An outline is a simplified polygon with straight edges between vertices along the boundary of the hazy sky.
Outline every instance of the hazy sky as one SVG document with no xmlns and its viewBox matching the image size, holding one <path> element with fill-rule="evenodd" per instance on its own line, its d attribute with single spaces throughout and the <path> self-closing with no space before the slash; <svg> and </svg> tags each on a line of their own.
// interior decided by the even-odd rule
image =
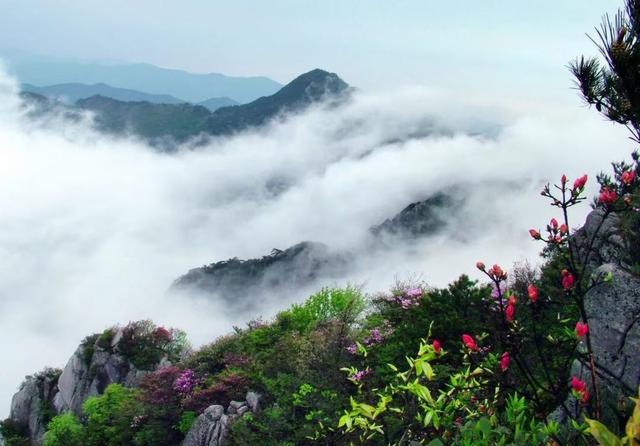
<svg viewBox="0 0 640 446">
<path fill-rule="evenodd" d="M 365 88 L 384 88 L 399 84 L 427 84 L 433 86 L 485 90 L 490 93 L 519 94 L 530 97 L 564 95 L 572 84 L 564 65 L 577 55 L 596 52 L 584 32 L 592 32 L 605 12 L 613 13 L 622 4 L 622 0 L 538 0 L 534 1 L 476 0 L 323 0 L 240 0 L 228 1 L 194 0 L 171 1 L 153 0 L 57 0 L 0 0 L 0 40 L 2 47 L 20 49 L 53 56 L 145 62 L 198 72 L 218 72 L 237 75 L 266 75 L 285 83 L 302 72 L 318 67 L 337 72 L 350 83 Z"/>
</svg>

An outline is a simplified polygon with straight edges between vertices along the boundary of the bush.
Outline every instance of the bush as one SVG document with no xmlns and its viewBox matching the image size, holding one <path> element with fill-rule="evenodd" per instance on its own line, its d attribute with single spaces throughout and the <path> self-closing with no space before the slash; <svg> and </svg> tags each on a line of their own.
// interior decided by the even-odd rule
<svg viewBox="0 0 640 446">
<path fill-rule="evenodd" d="M 53 418 L 49 423 L 44 438 L 44 446 L 82 446 L 85 444 L 84 439 L 84 429 L 82 425 L 72 413 L 67 412 Z"/>
</svg>

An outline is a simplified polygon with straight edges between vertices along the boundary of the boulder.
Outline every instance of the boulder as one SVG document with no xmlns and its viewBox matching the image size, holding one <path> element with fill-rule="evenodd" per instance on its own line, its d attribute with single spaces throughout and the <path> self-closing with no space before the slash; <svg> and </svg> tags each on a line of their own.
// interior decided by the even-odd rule
<svg viewBox="0 0 640 446">
<path fill-rule="evenodd" d="M 211 405 L 198 417 L 189 431 L 186 436 L 182 446 L 224 446 L 227 437 L 230 425 L 234 419 L 241 417 L 250 410 L 255 413 L 258 410 L 260 395 L 254 392 L 248 392 L 243 402 L 231 401 L 225 413 L 224 407 L 220 405 Z"/>
</svg>

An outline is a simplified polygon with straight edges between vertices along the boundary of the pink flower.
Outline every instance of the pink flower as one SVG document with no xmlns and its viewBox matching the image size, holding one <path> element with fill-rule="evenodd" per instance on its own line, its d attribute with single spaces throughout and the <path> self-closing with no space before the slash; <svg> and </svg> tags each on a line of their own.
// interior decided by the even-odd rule
<svg viewBox="0 0 640 446">
<path fill-rule="evenodd" d="M 500 367 L 503 372 L 504 372 L 509 368 L 510 360 L 510 353 L 505 351 L 502 355 L 500 361 Z"/>
<path fill-rule="evenodd" d="M 357 351 L 357 346 L 354 342 L 354 344 L 350 344 L 350 345 L 346 347 L 346 350 L 351 354 L 355 354 Z"/>
<path fill-rule="evenodd" d="M 506 274 L 498 264 L 494 264 L 489 270 L 488 273 L 490 276 L 497 280 L 506 280 L 507 275 Z"/>
<path fill-rule="evenodd" d="M 574 276 L 567 270 L 565 269 L 561 271 L 562 279 L 562 286 L 565 291 L 569 291 L 573 288 L 575 279 L 574 280 Z"/>
<path fill-rule="evenodd" d="M 561 184 L 564 185 L 567 183 L 567 178 L 565 174 L 563 174 L 561 178 Z"/>
<path fill-rule="evenodd" d="M 422 290 L 419 288 L 414 288 L 407 291 L 406 290 L 406 295 L 409 297 L 413 298 L 420 297 L 422 294 Z"/>
<path fill-rule="evenodd" d="M 559 225 L 558 226 L 558 221 L 554 218 L 552 218 L 550 222 L 550 225 L 552 229 L 557 230 Z"/>
<path fill-rule="evenodd" d="M 534 239 L 537 240 L 541 239 L 541 236 L 539 231 L 535 229 L 530 229 L 529 232 L 530 236 Z"/>
<path fill-rule="evenodd" d="M 568 228 L 566 224 L 561 224 L 559 228 L 559 233 L 563 235 L 567 234 L 568 230 Z"/>
<path fill-rule="evenodd" d="M 585 337 L 588 332 L 588 327 L 587 323 L 584 323 L 580 321 L 576 322 L 575 331 L 577 337 L 580 338 Z"/>
<path fill-rule="evenodd" d="M 635 180 L 636 176 L 636 172 L 634 171 L 626 171 L 622 173 L 621 178 L 622 182 L 626 185 L 631 185 Z"/>
<path fill-rule="evenodd" d="M 618 197 L 617 196 L 616 192 L 605 187 L 601 191 L 598 200 L 601 203 L 608 206 L 614 204 Z"/>
<path fill-rule="evenodd" d="M 370 374 L 371 373 L 371 369 L 367 368 L 367 369 L 359 371 L 356 372 L 351 378 L 355 381 L 357 382 L 361 382 L 363 378 Z"/>
<path fill-rule="evenodd" d="M 476 268 L 480 270 L 481 271 L 485 271 L 485 264 L 482 262 L 478 261 L 476 264 Z"/>
<path fill-rule="evenodd" d="M 574 181 L 574 183 L 573 187 L 574 191 L 579 191 L 584 188 L 588 178 L 589 177 L 585 174 Z"/>
<path fill-rule="evenodd" d="M 432 346 L 436 355 L 440 355 L 441 351 L 441 344 L 438 340 L 434 340 L 432 344 Z"/>
<path fill-rule="evenodd" d="M 470 350 L 473 351 L 477 351 L 478 349 L 476 342 L 473 337 L 467 334 L 463 334 L 462 337 L 463 344 Z"/>
<path fill-rule="evenodd" d="M 532 284 L 531 283 L 528 287 L 528 295 L 531 302 L 533 303 L 537 302 L 539 296 L 539 292 L 536 286 Z"/>
</svg>

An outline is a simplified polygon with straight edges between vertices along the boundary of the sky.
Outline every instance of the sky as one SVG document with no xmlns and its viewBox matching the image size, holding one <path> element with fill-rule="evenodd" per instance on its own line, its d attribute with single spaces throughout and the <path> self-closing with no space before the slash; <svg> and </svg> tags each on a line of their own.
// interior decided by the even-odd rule
<svg viewBox="0 0 640 446">
<path fill-rule="evenodd" d="M 168 1 L 156 0 L 82 0 L 0 0 L 0 40 L 1 46 L 50 56 L 149 63 L 196 72 L 219 72 L 232 75 L 265 75 L 283 83 L 315 67 L 336 72 L 351 84 L 367 89 L 381 89 L 404 84 L 416 84 L 486 92 L 492 95 L 517 95 L 526 98 L 569 96 L 570 83 L 565 65 L 579 54 L 596 52 L 584 33 L 592 32 L 604 13 L 614 13 L 621 4 L 620 0 L 586 1 L 582 0 L 538 1 L 470 0 L 437 1 L 431 0 L 277 0 L 267 1 L 247 0 L 225 1 L 197 0 Z"/>
</svg>

